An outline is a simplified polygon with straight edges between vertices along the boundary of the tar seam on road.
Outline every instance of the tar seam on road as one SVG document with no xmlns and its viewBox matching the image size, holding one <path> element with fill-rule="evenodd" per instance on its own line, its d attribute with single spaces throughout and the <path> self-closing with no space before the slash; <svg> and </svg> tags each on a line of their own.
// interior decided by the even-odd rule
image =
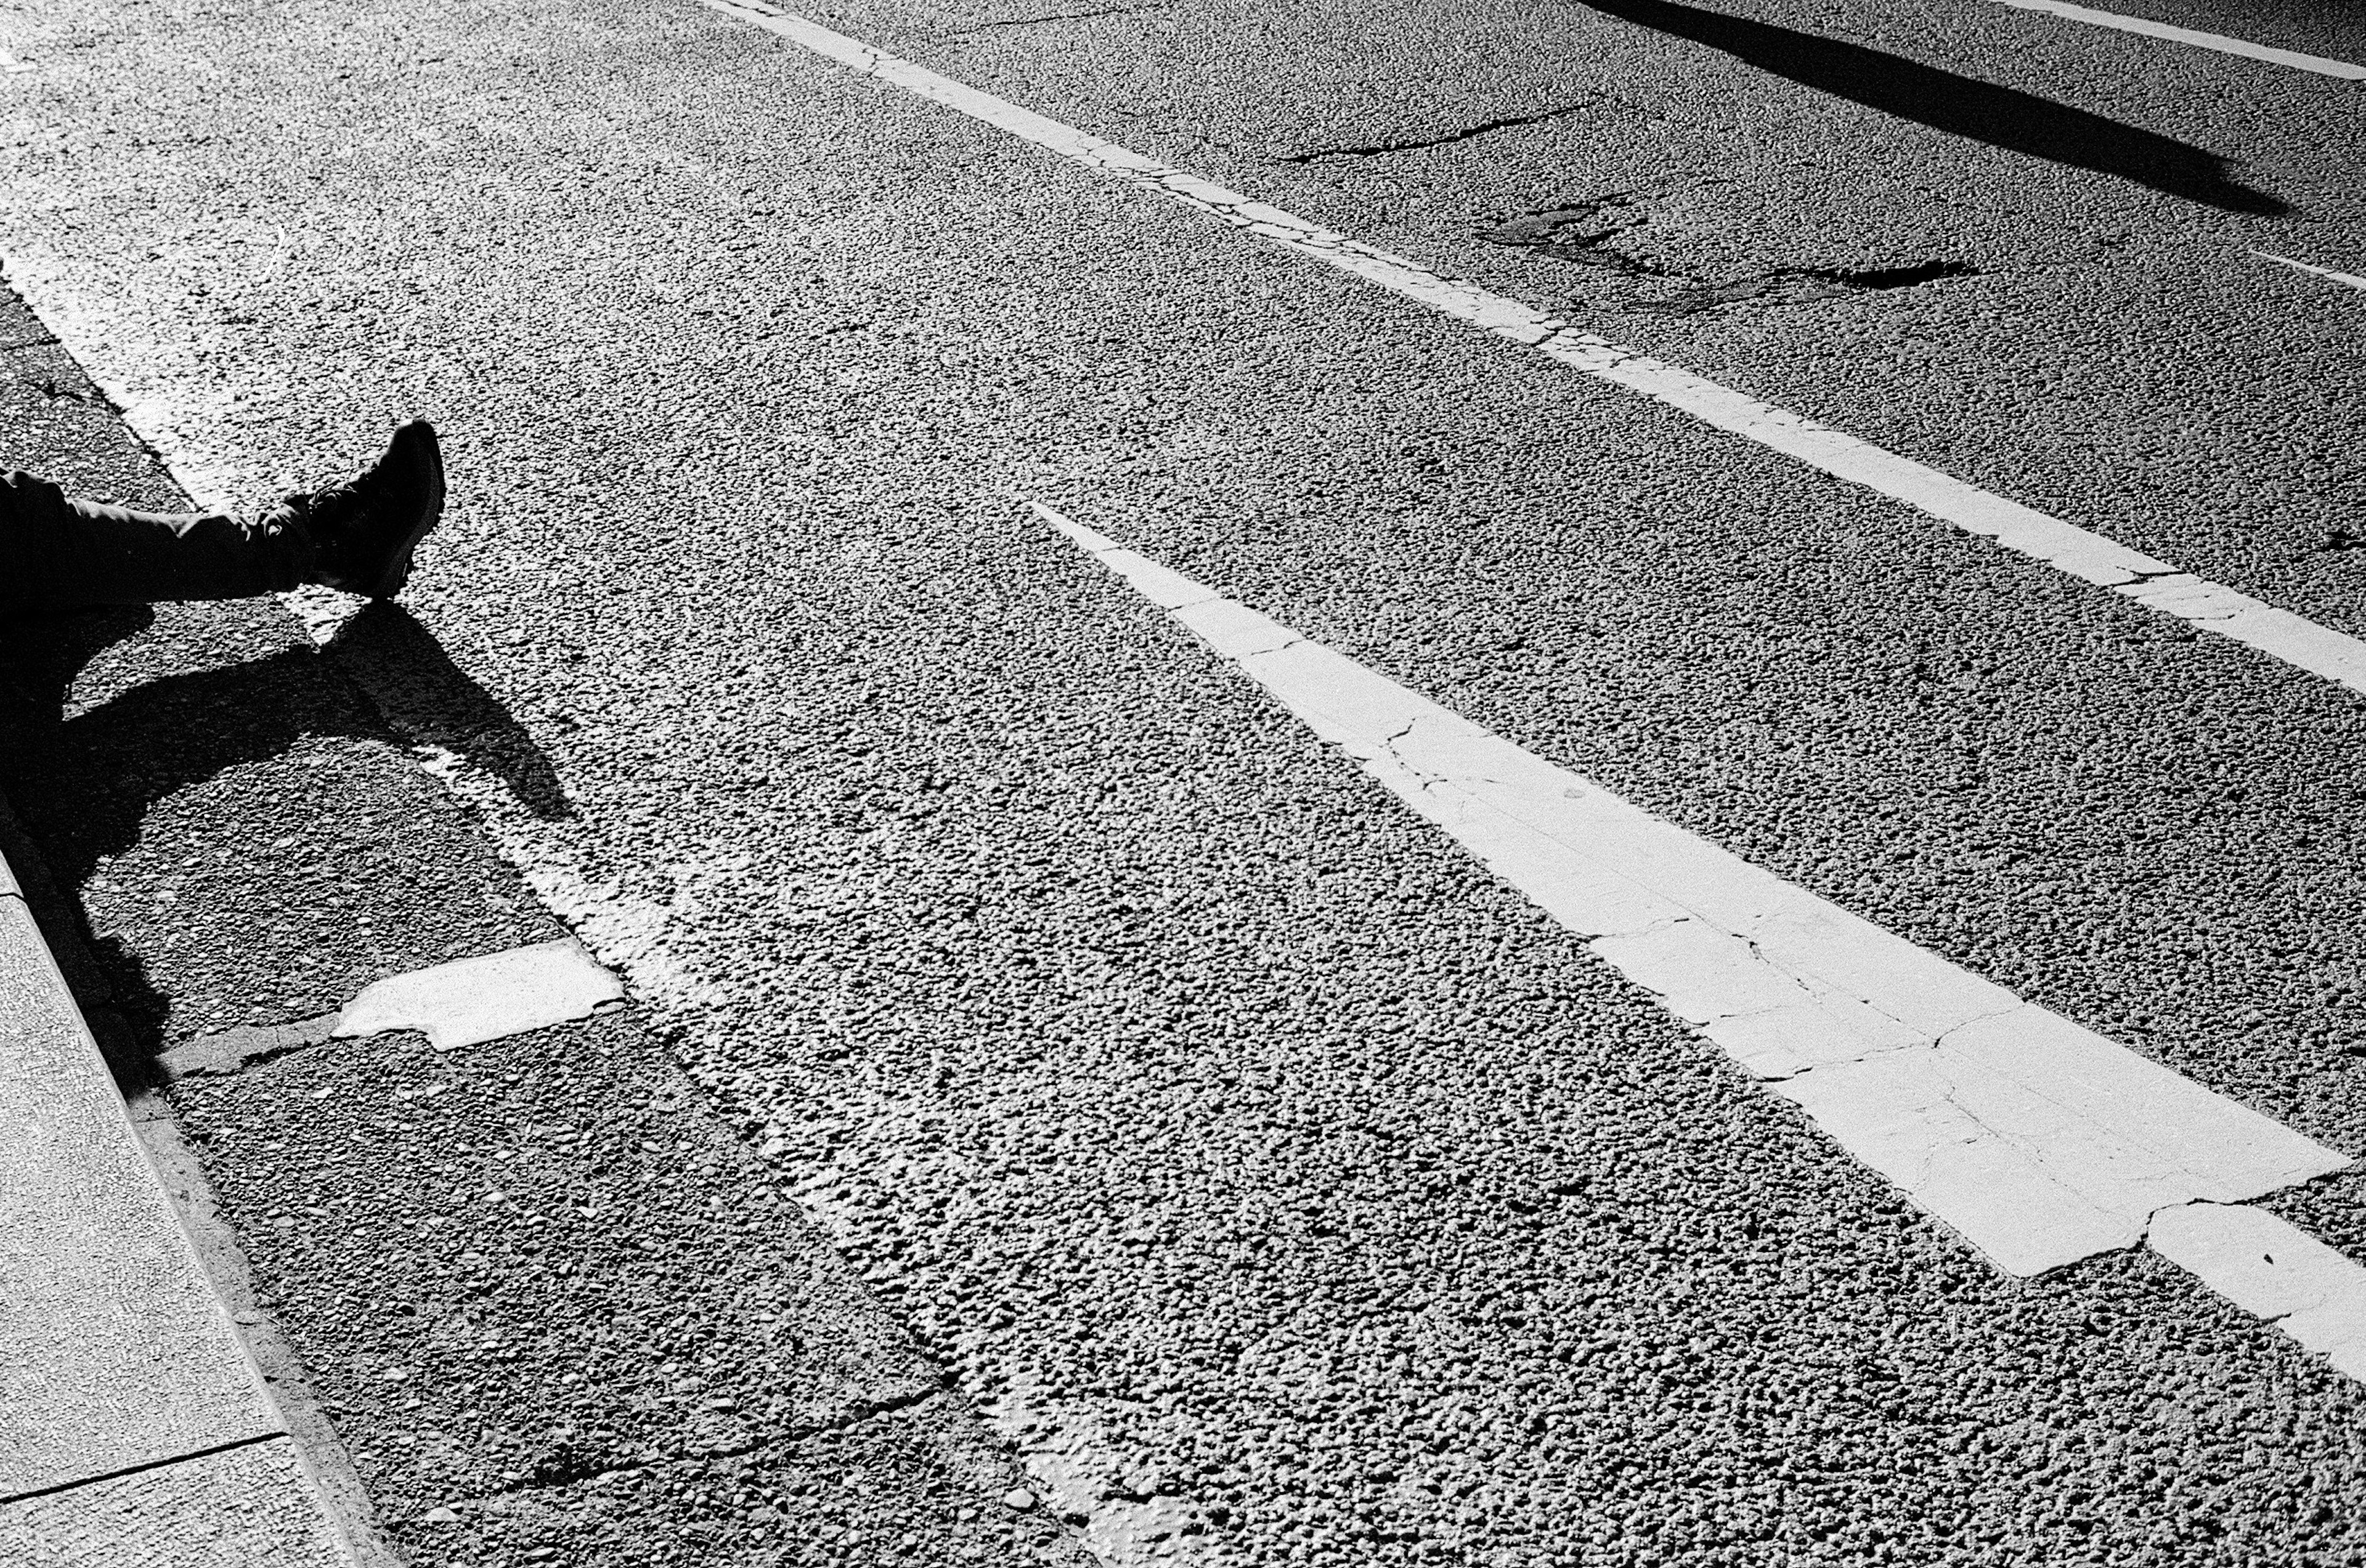
<svg viewBox="0 0 2366 1568">
<path fill-rule="evenodd" d="M 2366 67 L 2331 59 L 2264 46 L 2221 35 L 2082 6 L 2059 0 L 1995 0 L 2000 4 L 2017 9 L 2041 12 L 2096 26 L 2191 45 L 2227 54 L 2262 61 L 2305 72 L 2349 80 L 2366 80 Z"/>
<path fill-rule="evenodd" d="M 1454 144 L 1509 130 L 1543 124 L 1577 114 L 1602 100 L 1590 97 L 1578 102 L 1523 115 L 1500 118 L 1430 136 L 1365 145 L 1319 148 L 1279 157 L 1272 161 L 1281 164 L 1308 164 L 1325 160 L 1385 155 Z"/>
<path fill-rule="evenodd" d="M 2365 694 L 2366 643 L 1828 426 L 1621 346 L 1517 301 L 1459 280 L 1069 127 L 754 0 L 699 0 L 710 8 L 757 26 L 841 64 L 972 117 L 1100 172 L 1161 195 L 1500 337 L 1538 350 L 1565 366 L 1635 392 L 2079 578 Z"/>
<path fill-rule="evenodd" d="M 2254 250 L 2250 254 L 2256 256 L 2276 262 L 2299 271 L 2330 280 L 2356 289 L 2366 290 L 2366 277 L 2321 267 L 2274 253 Z"/>
<path fill-rule="evenodd" d="M 1313 729 L 1673 1013 L 2005 1271 L 2026 1277 L 2163 1235 L 2158 1250 L 2227 1298 L 2366 1381 L 2366 1269 L 2242 1201 L 2349 1168 L 2349 1157 L 1900 938 L 1530 752 L 1256 612 L 1033 502 L 1036 513 L 1242 671 Z"/>
</svg>

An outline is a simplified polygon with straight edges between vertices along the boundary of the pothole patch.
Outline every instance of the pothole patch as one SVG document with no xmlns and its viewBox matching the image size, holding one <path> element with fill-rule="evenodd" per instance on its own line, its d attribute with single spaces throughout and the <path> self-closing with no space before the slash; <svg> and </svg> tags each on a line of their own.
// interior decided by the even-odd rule
<svg viewBox="0 0 2366 1568">
<path fill-rule="evenodd" d="M 1478 231 L 1477 237 L 1486 243 L 1587 267 L 1623 284 L 1610 304 L 1632 313 L 1689 315 L 1745 304 L 1788 305 L 1875 292 L 1912 288 L 1950 278 L 1978 275 L 1977 267 L 1956 258 L 1924 258 L 1867 268 L 1777 267 L 1722 279 L 1639 254 L 1620 239 L 1652 226 L 1655 215 L 1648 198 L 1638 193 L 1615 192 L 1528 212 Z"/>
</svg>

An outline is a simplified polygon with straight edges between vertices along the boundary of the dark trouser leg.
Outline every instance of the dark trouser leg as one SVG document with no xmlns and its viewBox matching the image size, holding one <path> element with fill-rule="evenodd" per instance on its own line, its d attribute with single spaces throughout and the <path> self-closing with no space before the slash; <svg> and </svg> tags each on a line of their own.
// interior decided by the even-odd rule
<svg viewBox="0 0 2366 1568">
<path fill-rule="evenodd" d="M 163 515 L 71 499 L 51 481 L 19 471 L 0 478 L 0 608 L 14 612 L 69 610 L 82 606 L 243 597 L 289 590 L 307 581 L 314 565 L 314 545 L 301 525 L 275 513 L 251 524 L 217 514 Z"/>
</svg>

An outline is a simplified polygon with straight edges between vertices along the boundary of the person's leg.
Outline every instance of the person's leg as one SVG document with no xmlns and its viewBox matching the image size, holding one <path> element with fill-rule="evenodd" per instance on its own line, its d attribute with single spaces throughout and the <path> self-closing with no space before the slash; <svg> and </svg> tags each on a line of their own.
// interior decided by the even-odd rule
<svg viewBox="0 0 2366 1568">
<path fill-rule="evenodd" d="M 0 478 L 0 603 L 16 611 L 243 597 L 288 590 L 307 581 L 314 567 L 316 550 L 310 531 L 283 507 L 248 524 L 218 513 L 161 514 L 71 498 L 51 481 L 18 470 Z"/>
<path fill-rule="evenodd" d="M 85 606 L 234 598 L 282 592 L 310 581 L 368 597 L 391 597 L 408 580 L 414 547 L 441 517 L 445 488 L 439 444 L 429 423 L 413 420 L 397 430 L 384 455 L 354 479 L 319 491 L 291 494 L 251 524 L 216 513 L 169 516 L 71 498 L 51 482 L 20 471 L 0 477 L 0 614 L 71 610 Z"/>
</svg>

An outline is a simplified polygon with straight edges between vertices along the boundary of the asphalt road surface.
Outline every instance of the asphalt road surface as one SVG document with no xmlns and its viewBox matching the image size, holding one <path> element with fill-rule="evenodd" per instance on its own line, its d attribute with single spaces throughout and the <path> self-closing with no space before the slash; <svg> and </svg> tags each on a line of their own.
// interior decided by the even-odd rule
<svg viewBox="0 0 2366 1568">
<path fill-rule="evenodd" d="M 263 1034 L 249 1068 L 186 1077 L 169 1095 L 389 1538 L 423 1564 L 1105 1560 L 1114 1563 L 2350 1563 L 2366 1554 L 2366 1389 L 2148 1249 L 2112 1250 L 2026 1279 L 2000 1270 L 1044 522 L 1048 504 L 1791 882 L 2346 1156 L 2366 1152 L 2366 698 L 1104 175 L 695 0 L 228 0 L 130 7 L 58 0 L 6 13 L 0 258 L 67 363 L 19 378 L 31 411 L 93 378 L 183 487 L 235 506 L 327 476 L 412 412 L 444 430 L 454 502 L 399 612 L 297 603 L 61 622 L 18 636 L 20 718 L 5 783 L 80 916 L 125 1062 L 329 1014 L 375 976 L 576 931 L 630 987 L 626 1012 L 467 1053 Z M 1844 431 L 2349 636 L 2366 635 L 2360 329 L 2366 253 L 2359 83 L 1983 0 L 1134 6 L 832 6 L 802 15 L 893 55 Z M 2120 14 L 2363 62 L 2366 19 L 2330 0 L 2112 0 Z M 105 418 L 69 440 L 26 418 L 26 449 L 125 495 L 172 482 Z M 2336 1173 L 2259 1203 L 2366 1260 L 2366 1178 Z"/>
</svg>

